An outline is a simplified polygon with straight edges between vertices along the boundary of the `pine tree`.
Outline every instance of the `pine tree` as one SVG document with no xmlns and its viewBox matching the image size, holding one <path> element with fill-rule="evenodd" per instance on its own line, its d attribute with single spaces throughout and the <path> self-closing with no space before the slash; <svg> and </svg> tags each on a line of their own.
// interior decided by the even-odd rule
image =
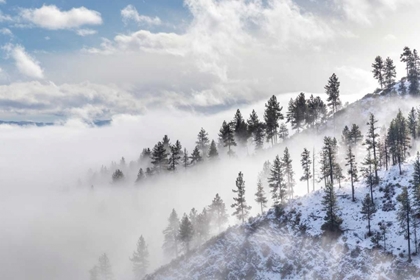
<svg viewBox="0 0 420 280">
<path fill-rule="evenodd" d="M 318 131 L 318 126 L 324 119 L 327 113 L 327 107 L 320 97 L 319 96 L 315 98 L 311 95 L 307 102 L 308 102 L 307 106 L 308 110 L 307 116 L 306 117 L 307 123 L 311 123 L 313 128 L 316 126 Z"/>
<path fill-rule="evenodd" d="M 210 224 L 211 218 L 206 209 L 204 208 L 202 212 L 197 216 L 197 220 L 196 225 L 195 234 L 197 237 L 197 245 L 199 246 L 208 239 L 210 232 Z"/>
<path fill-rule="evenodd" d="M 420 187 L 420 153 L 418 152 L 417 151 L 417 156 L 415 162 L 414 162 L 413 179 L 413 185 L 417 187 Z"/>
<path fill-rule="evenodd" d="M 104 253 L 103 255 L 99 257 L 99 261 L 98 270 L 99 279 L 104 280 L 113 280 L 114 278 L 110 262 L 106 254 Z"/>
<path fill-rule="evenodd" d="M 300 129 L 302 129 L 305 123 L 305 119 L 307 112 L 307 104 L 304 93 L 300 93 L 296 99 L 295 100 L 291 99 L 289 103 L 288 111 L 287 116 L 287 122 L 290 122 L 292 126 L 292 129 L 296 129 L 299 134 Z"/>
<path fill-rule="evenodd" d="M 293 167 L 292 165 L 292 161 L 288 148 L 286 147 L 284 151 L 283 157 L 282 160 L 282 164 L 284 168 L 284 174 L 286 179 L 287 191 L 289 195 L 290 198 L 293 199 L 294 193 L 294 188 L 295 184 Z"/>
<path fill-rule="evenodd" d="M 354 124 L 353 124 L 351 129 L 350 132 L 350 144 L 354 147 L 359 143 L 361 142 L 363 138 L 362 134 L 358 125 Z"/>
<path fill-rule="evenodd" d="M 143 278 L 146 274 L 149 263 L 148 259 L 149 255 L 148 249 L 144 239 L 141 235 L 138 241 L 136 251 L 133 252 L 133 256 L 130 259 L 133 264 L 133 271 L 135 276 L 134 279 L 139 280 L 143 279 Z"/>
<path fill-rule="evenodd" d="M 370 195 L 368 194 L 366 194 L 365 198 L 362 202 L 362 209 L 361 211 L 363 219 L 364 219 L 368 221 L 368 236 L 372 236 L 371 229 L 371 222 L 373 214 L 376 212 L 376 208 L 374 203 L 371 199 Z"/>
<path fill-rule="evenodd" d="M 261 214 L 263 214 L 263 211 L 266 206 L 266 205 L 268 201 L 265 195 L 265 192 L 262 183 L 261 179 L 259 179 L 257 185 L 257 191 L 255 194 L 256 199 L 255 200 L 259 205 L 260 203 L 261 210 Z"/>
<path fill-rule="evenodd" d="M 399 85 L 398 90 L 399 91 L 401 96 L 403 96 L 407 95 L 407 90 L 406 83 L 407 79 L 406 78 L 402 78 Z"/>
<path fill-rule="evenodd" d="M 384 71 L 385 65 L 384 67 L 384 62 L 381 56 L 377 56 L 375 59 L 375 61 L 372 65 L 373 70 L 372 71 L 374 78 L 378 80 L 378 83 L 380 84 L 381 90 L 383 87 L 385 78 L 384 77 Z"/>
<path fill-rule="evenodd" d="M 256 114 L 255 110 L 253 110 L 247 122 L 248 124 L 248 130 L 249 134 L 251 134 L 253 138 L 253 142 L 255 143 L 255 149 L 258 150 L 262 149 L 264 141 L 265 133 L 265 127 L 264 123 L 260 122 L 260 121 L 257 114 Z"/>
<path fill-rule="evenodd" d="M 180 163 L 182 150 L 182 146 L 180 142 L 180 141 L 177 140 L 175 144 L 170 146 L 170 156 L 168 162 L 169 166 L 168 169 L 172 171 L 175 171 L 177 167 Z"/>
<path fill-rule="evenodd" d="M 323 169 L 325 175 L 328 174 L 330 181 L 330 182 L 333 186 L 334 183 L 334 177 L 335 166 L 337 165 L 336 161 L 337 155 L 337 142 L 335 138 L 328 137 L 324 137 L 323 157 L 324 157 L 326 162 L 322 162 L 324 170 Z"/>
<path fill-rule="evenodd" d="M 184 148 L 182 159 L 182 164 L 185 169 L 190 165 L 190 164 L 189 157 L 190 159 L 188 152 L 186 148 Z"/>
<path fill-rule="evenodd" d="M 196 146 L 193 151 L 190 157 L 190 164 L 196 164 L 201 162 L 202 161 L 202 157 L 200 153 L 200 151 L 198 147 L 199 146 Z"/>
<path fill-rule="evenodd" d="M 208 136 L 208 134 L 202 127 L 198 134 L 196 144 L 201 152 L 204 154 L 207 152 L 207 148 L 210 142 Z"/>
<path fill-rule="evenodd" d="M 218 228 L 219 233 L 228 220 L 228 217 L 225 204 L 218 194 L 217 193 L 215 197 L 212 202 L 212 203 L 209 207 L 210 212 L 212 217 L 212 220 L 214 220 Z"/>
<path fill-rule="evenodd" d="M 170 216 L 168 220 L 169 224 L 163 232 L 164 236 L 164 241 L 163 248 L 166 255 L 168 258 L 178 257 L 178 242 L 179 238 L 178 234 L 179 226 L 179 221 L 178 216 L 175 210 L 173 209 Z"/>
<path fill-rule="evenodd" d="M 140 168 L 137 176 L 136 183 L 137 183 L 141 182 L 144 178 L 145 176 L 142 168 Z"/>
<path fill-rule="evenodd" d="M 158 173 L 162 171 L 167 164 L 168 159 L 167 161 L 168 154 L 167 150 L 169 149 L 169 145 L 166 149 L 166 145 L 162 142 L 158 142 L 154 147 L 152 151 L 152 163 L 154 167 L 154 168 Z M 165 134 L 166 138 L 168 137 Z M 168 141 L 170 140 L 166 140 L 164 141 Z"/>
<path fill-rule="evenodd" d="M 409 87 L 409 91 L 410 95 L 416 96 L 419 95 L 419 61 L 420 59 L 416 50 L 413 50 L 412 56 L 410 60 L 409 58 L 408 64 L 409 62 L 409 70 L 407 79 L 410 84 Z"/>
<path fill-rule="evenodd" d="M 170 152 L 170 146 L 171 146 L 169 137 L 166 135 L 165 134 L 162 140 L 162 143 L 164 148 L 166 152 L 166 154 L 169 154 Z"/>
<path fill-rule="evenodd" d="M 403 53 L 400 57 L 401 62 L 402 62 L 406 63 L 407 79 L 409 76 L 409 72 L 411 67 L 413 56 L 413 54 L 409 47 L 405 47 Z"/>
<path fill-rule="evenodd" d="M 306 181 L 307 183 L 307 191 L 309 194 L 309 181 L 312 177 L 311 168 L 312 161 L 311 160 L 310 153 L 305 147 L 304 150 L 301 155 L 301 163 L 303 171 L 303 175 L 300 180 L 302 181 Z"/>
<path fill-rule="evenodd" d="M 328 96 L 328 106 L 330 106 L 332 110 L 332 114 L 335 114 L 341 105 L 341 102 L 339 96 L 339 91 L 340 83 L 335 73 L 329 78 L 328 84 L 325 87 L 326 92 Z"/>
<path fill-rule="evenodd" d="M 232 199 L 236 202 L 231 205 L 231 207 L 235 209 L 234 213 L 231 215 L 235 216 L 244 223 L 245 219 L 249 216 L 249 211 L 252 207 L 247 205 L 245 197 L 245 181 L 243 180 L 243 176 L 242 172 L 239 172 L 236 182 L 236 190 L 231 190 L 238 195 Z"/>
<path fill-rule="evenodd" d="M 407 119 L 408 127 L 409 130 L 411 135 L 411 137 L 414 141 L 417 137 L 417 133 L 418 135 L 417 129 L 418 125 L 417 120 L 417 112 L 413 106 L 412 109 L 411 109 Z"/>
<path fill-rule="evenodd" d="M 350 130 L 347 125 L 346 125 L 343 130 L 342 132 L 342 136 L 341 137 L 343 145 L 348 146 L 352 145 L 351 144 L 351 137 Z"/>
<path fill-rule="evenodd" d="M 225 122 L 227 121 L 224 121 L 221 128 L 219 132 L 219 138 L 224 147 L 228 147 L 228 155 L 231 156 L 235 153 L 233 151 L 231 148 L 234 146 L 236 146 L 236 140 L 235 142 L 234 132 L 230 125 Z"/>
<path fill-rule="evenodd" d="M 248 132 L 248 126 L 244 119 L 243 118 L 241 113 L 239 109 L 237 109 L 233 122 L 235 138 L 238 143 L 244 147 L 247 143 L 249 136 L 250 136 Z"/>
<path fill-rule="evenodd" d="M 274 94 L 268 101 L 265 105 L 266 108 L 264 114 L 264 118 L 266 125 L 266 133 L 267 141 L 271 141 L 272 145 L 276 144 L 277 142 L 277 130 L 279 127 L 279 125 L 278 121 L 283 119 L 283 116 L 281 112 L 282 108 L 277 100 L 276 96 Z"/>
<path fill-rule="evenodd" d="M 276 156 L 271 169 L 270 172 L 270 177 L 268 178 L 269 186 L 271 190 L 272 196 L 273 201 L 275 206 L 279 204 L 277 203 L 283 204 L 286 202 L 287 186 L 284 177 L 283 164 L 280 160 L 279 156 Z"/>
<path fill-rule="evenodd" d="M 392 156 L 392 160 L 393 164 L 398 164 L 400 173 L 402 176 L 402 170 L 401 165 L 405 160 L 407 156 L 410 145 L 409 131 L 406 119 L 405 119 L 400 110 L 396 118 L 392 120 L 389 128 L 387 138 L 389 146 L 390 153 Z"/>
<path fill-rule="evenodd" d="M 210 145 L 208 156 L 210 159 L 214 159 L 218 157 L 218 153 L 215 141 L 213 139 Z"/>
<path fill-rule="evenodd" d="M 375 183 L 377 184 L 379 183 L 378 170 L 378 156 L 377 154 L 378 150 L 377 150 L 379 135 L 376 131 L 378 128 L 376 125 L 377 121 L 372 113 L 371 112 L 367 125 L 369 126 L 368 133 L 366 136 L 365 143 L 367 150 L 372 151 L 374 172 L 375 174 Z"/>
<path fill-rule="evenodd" d="M 148 167 L 146 169 L 146 177 L 148 178 L 153 176 L 154 174 L 152 169 Z"/>
<path fill-rule="evenodd" d="M 282 139 L 283 143 L 289 136 L 289 131 L 286 125 L 287 124 L 282 123 L 280 126 L 279 131 L 279 138 Z"/>
<path fill-rule="evenodd" d="M 355 155 L 353 154 L 352 147 L 350 146 L 348 146 L 348 148 L 346 156 L 346 166 L 348 166 L 348 173 L 350 177 L 352 192 L 352 201 L 355 202 L 355 195 L 354 182 L 357 182 L 358 180 L 358 175 L 357 164 L 355 159 Z"/>
<path fill-rule="evenodd" d="M 91 280 L 99 280 L 99 270 L 98 266 L 95 265 L 90 271 L 89 269 L 90 279 Z"/>
<path fill-rule="evenodd" d="M 395 84 L 396 72 L 396 67 L 392 59 L 388 57 L 385 62 L 384 69 L 384 83 L 387 89 L 389 89 Z"/>
<path fill-rule="evenodd" d="M 411 262 L 411 240 L 410 236 L 411 232 L 410 230 L 411 220 L 411 200 L 406 187 L 403 187 L 403 191 L 402 192 L 397 198 L 400 204 L 399 208 L 397 212 L 397 218 L 400 226 L 402 230 L 401 233 L 404 234 L 407 239 L 408 245 L 408 261 Z"/>
<path fill-rule="evenodd" d="M 368 153 L 362 164 L 363 164 L 364 167 L 361 170 L 366 183 L 369 187 L 370 188 L 371 200 L 374 201 L 373 192 L 373 186 L 375 181 L 374 174 L 374 160 L 373 158 L 370 150 L 368 150 Z"/>
<path fill-rule="evenodd" d="M 192 240 L 193 236 L 193 226 L 191 222 L 186 214 L 184 214 L 180 224 L 179 231 L 178 235 L 180 240 L 184 247 L 185 252 L 188 253 L 190 249 L 190 244 Z"/>
<path fill-rule="evenodd" d="M 331 232 L 341 232 L 341 228 L 340 227 L 342 223 L 342 219 L 338 216 L 338 209 L 336 197 L 333 185 L 330 182 L 326 187 L 324 191 L 325 193 L 323 197 L 322 203 L 323 207 L 323 211 L 326 211 L 326 215 L 324 218 L 325 222 L 321 227 L 322 230 L 325 230 Z"/>
<path fill-rule="evenodd" d="M 124 176 L 123 172 L 119 169 L 117 169 L 112 175 L 113 184 L 114 183 L 119 183 L 123 181 L 124 180 Z"/>
</svg>

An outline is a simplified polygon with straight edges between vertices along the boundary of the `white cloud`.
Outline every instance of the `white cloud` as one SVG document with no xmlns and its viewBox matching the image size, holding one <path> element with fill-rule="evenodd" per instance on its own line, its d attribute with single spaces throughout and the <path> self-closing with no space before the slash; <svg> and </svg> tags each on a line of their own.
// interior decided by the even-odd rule
<svg viewBox="0 0 420 280">
<path fill-rule="evenodd" d="M 0 0 L 0 4 L 6 4 L 6 0 Z"/>
<path fill-rule="evenodd" d="M 3 47 L 7 52 L 15 61 L 15 65 L 21 74 L 31 78 L 40 79 L 44 79 L 44 72 L 39 63 L 36 59 L 29 55 L 22 46 L 18 45 L 13 45 L 9 44 Z"/>
<path fill-rule="evenodd" d="M 393 41 L 397 40 L 397 37 L 393 34 L 387 34 L 384 38 L 385 41 Z"/>
<path fill-rule="evenodd" d="M 13 36 L 13 34 L 10 29 L 6 28 L 1 28 L 0 31 L 0 33 L 4 35 Z"/>
<path fill-rule="evenodd" d="M 137 10 L 133 5 L 128 5 L 122 10 L 121 11 L 121 15 L 125 23 L 128 23 L 129 21 L 133 21 L 140 25 L 142 24 L 151 25 L 159 25 L 162 23 L 159 17 L 156 17 L 152 18 L 148 16 L 140 15 Z"/>
<path fill-rule="evenodd" d="M 4 14 L 0 9 L 0 22 L 8 22 L 13 20 L 13 19 L 10 15 Z"/>
<path fill-rule="evenodd" d="M 39 27 L 52 30 L 67 29 L 71 29 L 78 28 L 85 25 L 99 25 L 103 23 L 100 13 L 96 11 L 88 9 L 84 7 L 77 8 L 73 8 L 67 11 L 61 11 L 57 6 L 53 5 L 45 5 L 40 8 L 36 9 L 22 9 L 20 12 L 20 17 L 25 20 Z"/>
<path fill-rule="evenodd" d="M 88 29 L 78 29 L 80 30 L 76 30 L 76 34 L 83 37 L 86 36 L 97 34 L 97 31 L 96 30 Z"/>
</svg>

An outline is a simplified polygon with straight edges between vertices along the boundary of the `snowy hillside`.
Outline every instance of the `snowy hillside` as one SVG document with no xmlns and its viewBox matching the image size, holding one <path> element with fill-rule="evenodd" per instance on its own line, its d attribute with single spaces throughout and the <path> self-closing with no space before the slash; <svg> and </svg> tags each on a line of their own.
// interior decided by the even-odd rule
<svg viewBox="0 0 420 280">
<path fill-rule="evenodd" d="M 414 158 L 410 158 L 403 167 L 403 176 L 399 175 L 398 166 L 393 167 L 388 171 L 380 171 L 381 182 L 374 190 L 374 198 L 377 209 L 372 221 L 372 231 L 379 232 L 379 223 L 387 224 L 385 250 L 383 240 L 376 244 L 367 235 L 367 221 L 363 220 L 361 212 L 362 200 L 369 191 L 365 184 L 360 182 L 356 184 L 356 202 L 351 202 L 351 188 L 349 183 L 343 183 L 341 188 L 336 187 L 337 199 L 343 221 L 342 228 L 344 232 L 338 238 L 324 235 L 321 227 L 325 213 L 322 209 L 321 201 L 324 194 L 323 189 L 290 201 L 283 215 L 277 216 L 272 208 L 267 214 L 253 219 L 241 226 L 231 227 L 227 231 L 212 239 L 198 249 L 185 256 L 178 258 L 144 279 L 300 279 L 416 279 L 420 273 L 420 256 L 414 256 L 412 264 L 407 262 L 407 240 L 399 234 L 400 228 L 396 219 L 397 197 L 404 186 L 409 186 L 412 175 Z M 415 251 L 413 242 L 412 251 Z"/>
</svg>

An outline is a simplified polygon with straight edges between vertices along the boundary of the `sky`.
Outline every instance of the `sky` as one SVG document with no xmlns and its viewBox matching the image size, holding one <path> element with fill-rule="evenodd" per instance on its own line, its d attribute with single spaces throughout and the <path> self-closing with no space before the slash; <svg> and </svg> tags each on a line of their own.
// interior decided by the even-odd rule
<svg viewBox="0 0 420 280">
<path fill-rule="evenodd" d="M 266 100 L 273 94 L 280 95 L 297 92 L 324 94 L 324 87 L 331 73 L 336 73 L 341 81 L 341 95 L 346 96 L 361 96 L 374 90 L 377 86 L 369 67 L 377 55 L 394 58 L 400 78 L 405 70 L 398 57 L 405 45 L 416 49 L 420 44 L 416 29 L 419 24 L 420 1 L 412 0 L 216 0 L 93 1 L 46 1 L 0 0 L 0 119 L 50 121 L 79 118 L 87 121 L 105 119 L 121 114 L 141 115 L 159 108 L 172 108 L 207 114 Z"/>
</svg>

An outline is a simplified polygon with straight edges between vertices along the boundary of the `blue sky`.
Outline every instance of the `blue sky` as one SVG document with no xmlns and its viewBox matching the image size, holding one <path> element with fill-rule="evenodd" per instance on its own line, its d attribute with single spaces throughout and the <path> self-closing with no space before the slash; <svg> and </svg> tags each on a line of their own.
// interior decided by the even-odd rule
<svg viewBox="0 0 420 280">
<path fill-rule="evenodd" d="M 58 120 L 71 118 L 92 119 L 108 119 L 121 114 L 144 114 L 157 108 L 189 110 L 195 113 L 211 113 L 265 100 L 271 95 L 286 96 L 290 93 L 304 92 L 324 95 L 324 86 L 331 74 L 336 72 L 341 82 L 341 93 L 344 99 L 356 98 L 373 91 L 377 86 L 369 67 L 377 55 L 392 58 L 397 65 L 398 78 L 404 74 L 404 65 L 398 61 L 403 47 L 419 48 L 420 2 L 416 0 L 229 0 L 222 0 L 86 1 L 48 1 L 7 0 L 0 7 L 0 120 Z"/>
</svg>

